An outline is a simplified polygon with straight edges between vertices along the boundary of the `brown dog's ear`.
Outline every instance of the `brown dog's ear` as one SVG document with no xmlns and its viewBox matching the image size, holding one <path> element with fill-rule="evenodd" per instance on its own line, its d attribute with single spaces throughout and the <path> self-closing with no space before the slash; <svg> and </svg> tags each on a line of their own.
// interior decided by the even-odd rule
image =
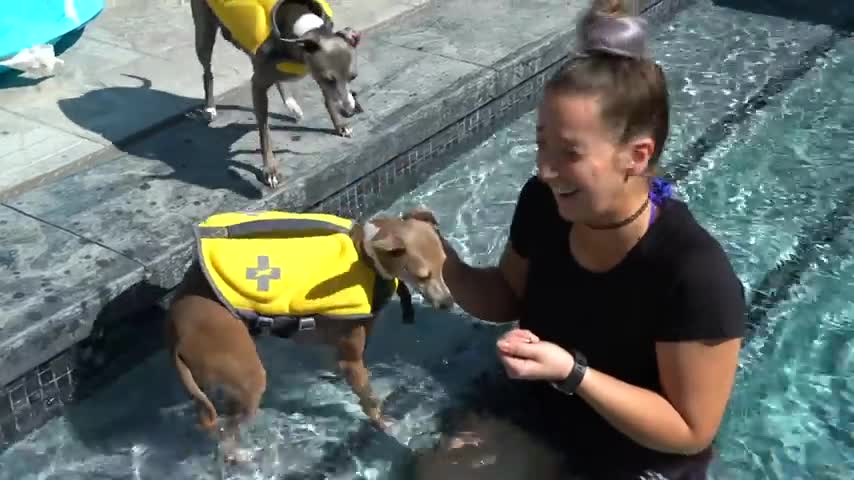
<svg viewBox="0 0 854 480">
<path fill-rule="evenodd" d="M 356 48 L 360 42 L 361 36 L 361 32 L 357 31 L 350 27 L 346 27 L 335 34 L 345 39 L 353 48 Z"/>
<path fill-rule="evenodd" d="M 410 219 L 414 219 L 426 222 L 438 227 L 438 222 L 434 215 L 432 211 L 424 208 L 414 208 L 407 212 L 402 215 L 403 220 Z"/>
<path fill-rule="evenodd" d="M 405 245 L 399 237 L 392 234 L 386 233 L 386 234 L 378 237 L 371 241 L 372 247 L 377 251 L 381 251 L 393 256 L 399 256 L 404 254 L 406 250 Z"/>
</svg>

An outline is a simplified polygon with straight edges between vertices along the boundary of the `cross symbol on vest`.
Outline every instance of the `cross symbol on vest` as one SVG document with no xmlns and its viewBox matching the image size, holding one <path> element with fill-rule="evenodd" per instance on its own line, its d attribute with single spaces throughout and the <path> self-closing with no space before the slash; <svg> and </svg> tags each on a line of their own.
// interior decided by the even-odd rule
<svg viewBox="0 0 854 480">
<path fill-rule="evenodd" d="M 257 266 L 247 268 L 246 278 L 249 280 L 257 280 L 257 290 L 263 292 L 269 291 L 271 280 L 277 280 L 281 278 L 281 271 L 279 267 L 270 267 L 270 260 L 268 256 L 257 256 Z"/>
</svg>

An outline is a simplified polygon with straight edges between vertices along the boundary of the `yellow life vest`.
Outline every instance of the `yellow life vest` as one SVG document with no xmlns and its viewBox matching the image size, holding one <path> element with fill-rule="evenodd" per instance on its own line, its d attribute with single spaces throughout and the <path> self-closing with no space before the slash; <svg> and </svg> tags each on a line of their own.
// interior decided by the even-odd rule
<svg viewBox="0 0 854 480">
<path fill-rule="evenodd" d="M 207 3 L 237 43 L 247 50 L 254 54 L 257 50 L 268 38 L 273 30 L 272 12 L 278 3 L 293 0 L 207 0 Z M 331 23 L 333 12 L 326 0 L 311 0 L 308 6 L 327 23 Z M 285 61 L 277 64 L 277 69 L 283 72 L 301 75 L 306 75 L 309 71 L 304 63 L 293 61 Z"/>
<path fill-rule="evenodd" d="M 403 284 L 398 279 L 388 280 L 378 275 L 368 263 L 362 260 L 349 234 L 353 221 L 329 214 L 266 211 L 258 213 L 240 212 L 216 213 L 195 226 L 199 264 L 217 296 L 232 313 L 246 321 L 281 318 L 294 319 L 321 317 L 358 320 L 371 318 Z"/>
</svg>

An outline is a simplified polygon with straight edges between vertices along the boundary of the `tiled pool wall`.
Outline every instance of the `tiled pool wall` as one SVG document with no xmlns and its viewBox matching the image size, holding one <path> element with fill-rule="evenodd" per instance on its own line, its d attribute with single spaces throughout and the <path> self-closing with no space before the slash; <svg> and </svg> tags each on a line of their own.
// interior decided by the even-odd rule
<svg viewBox="0 0 854 480">
<path fill-rule="evenodd" d="M 0 388 L 0 451 L 51 419 L 62 414 L 64 407 L 83 399 L 162 347 L 161 322 L 168 299 L 162 292 L 149 292 L 144 285 L 125 294 L 130 296 L 147 295 L 160 297 L 158 303 L 119 322 L 110 322 L 110 329 L 94 328 L 91 336 Z M 460 153 L 477 145 L 494 132 L 534 108 L 541 98 L 543 83 L 566 58 L 569 43 L 562 42 L 544 42 L 538 51 L 508 68 L 499 68 L 493 82 L 514 85 L 506 93 L 487 102 L 466 116 L 448 125 L 425 141 L 397 155 L 378 169 L 354 181 L 310 209 L 359 219 L 390 204 L 393 200 L 411 190 L 427 177 L 451 164 Z M 634 7 L 653 23 L 660 24 L 668 21 L 673 14 L 694 0 L 633 0 Z M 495 85 L 481 84 L 478 88 L 494 92 Z"/>
</svg>

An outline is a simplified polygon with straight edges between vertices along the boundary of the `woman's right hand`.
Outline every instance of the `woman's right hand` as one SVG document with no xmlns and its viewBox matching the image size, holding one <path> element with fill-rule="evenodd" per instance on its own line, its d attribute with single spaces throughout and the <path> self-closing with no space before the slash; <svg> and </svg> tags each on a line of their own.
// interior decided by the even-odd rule
<svg viewBox="0 0 854 480">
<path fill-rule="evenodd" d="M 502 336 L 501 340 L 512 343 L 514 342 L 531 343 L 536 343 L 541 340 L 532 332 L 528 330 L 520 329 L 516 328 L 508 332 Z"/>
</svg>

